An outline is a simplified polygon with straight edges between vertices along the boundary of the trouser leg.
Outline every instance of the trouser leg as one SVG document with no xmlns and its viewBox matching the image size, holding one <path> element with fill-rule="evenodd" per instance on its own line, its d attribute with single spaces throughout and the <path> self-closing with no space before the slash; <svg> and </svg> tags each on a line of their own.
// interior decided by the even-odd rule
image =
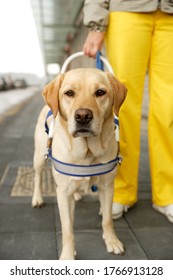
<svg viewBox="0 0 173 280">
<path fill-rule="evenodd" d="M 152 47 L 149 71 L 150 102 L 149 111 L 149 147 L 152 186 L 153 202 L 160 206 L 165 206 L 173 203 L 173 16 L 159 12 L 155 16 L 155 30 L 152 42 Z"/>
<path fill-rule="evenodd" d="M 137 199 L 138 173 L 140 150 L 140 127 L 144 82 L 149 59 L 149 55 L 150 51 L 153 25 L 152 24 L 152 18 L 151 14 L 128 13 L 120 12 L 115 12 L 110 14 L 110 22 L 106 39 L 106 49 L 109 60 L 115 72 L 115 76 L 126 85 L 128 91 L 126 99 L 121 108 L 119 116 L 120 122 L 120 150 L 123 157 L 122 165 L 118 169 L 118 173 L 115 182 L 114 201 L 118 202 L 122 204 L 131 205 L 135 203 Z"/>
</svg>

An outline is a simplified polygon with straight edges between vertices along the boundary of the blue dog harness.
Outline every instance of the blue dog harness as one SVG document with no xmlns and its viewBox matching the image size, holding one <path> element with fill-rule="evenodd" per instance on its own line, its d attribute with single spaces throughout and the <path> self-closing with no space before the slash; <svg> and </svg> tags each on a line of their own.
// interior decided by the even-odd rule
<svg viewBox="0 0 173 280">
<path fill-rule="evenodd" d="M 59 160 L 52 155 L 52 149 L 51 147 L 53 134 L 54 122 L 53 114 L 51 110 L 47 114 L 45 122 L 45 131 L 48 135 L 48 151 L 46 156 L 45 157 L 50 159 L 56 171 L 64 175 L 78 177 L 89 177 L 102 175 L 110 172 L 118 165 L 116 164 L 121 164 L 122 160 L 122 157 L 118 154 L 115 158 L 108 162 L 89 165 L 80 165 L 63 162 Z M 114 116 L 115 134 L 115 141 L 119 142 L 119 122 L 118 118 L 115 114 Z M 96 67 L 101 70 L 104 70 L 103 62 L 100 58 L 102 52 L 98 52 L 96 58 Z M 93 192 L 97 191 L 97 186 L 92 186 L 91 188 Z M 47 121 L 51 116 L 51 122 L 49 127 Z"/>
<path fill-rule="evenodd" d="M 88 177 L 102 175 L 112 171 L 116 166 L 122 162 L 122 158 L 119 154 L 113 159 L 111 161 L 104 163 L 89 165 L 80 165 L 63 162 L 54 157 L 53 158 L 51 144 L 48 148 L 48 152 L 46 156 L 46 158 L 52 159 L 51 160 L 53 165 L 56 171 L 62 174 L 70 176 L 81 177 Z M 47 113 L 47 114 L 45 122 L 45 131 L 48 135 L 48 139 L 52 139 L 53 129 L 54 123 L 53 114 L 51 110 Z M 118 119 L 115 115 L 114 118 L 114 124 L 116 128 L 115 132 L 119 131 L 118 130 L 119 123 Z M 51 116 L 50 129 L 49 128 L 47 121 Z M 118 139 L 114 139 L 118 142 Z"/>
</svg>

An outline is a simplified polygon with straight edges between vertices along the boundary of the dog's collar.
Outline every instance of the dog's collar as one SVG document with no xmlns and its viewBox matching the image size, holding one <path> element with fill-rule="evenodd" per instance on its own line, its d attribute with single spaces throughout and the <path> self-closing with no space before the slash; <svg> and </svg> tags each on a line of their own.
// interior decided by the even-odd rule
<svg viewBox="0 0 173 280">
<path fill-rule="evenodd" d="M 47 115 L 45 122 L 45 130 L 48 135 L 48 152 L 45 157 L 51 159 L 53 165 L 56 171 L 62 174 L 70 176 L 83 177 L 89 177 L 102 175 L 110 172 L 118 165 L 116 164 L 121 164 L 122 160 L 122 156 L 118 155 L 112 160 L 106 163 L 102 163 L 90 165 L 83 165 L 71 164 L 64 162 L 63 162 L 52 156 L 52 148 L 51 148 L 53 133 L 54 123 L 54 119 L 52 118 L 50 123 L 50 127 L 48 126 L 47 121 L 50 116 L 52 116 L 52 111 L 50 110 Z M 118 143 L 119 141 L 119 122 L 118 117 L 117 118 L 114 114 L 114 123 L 116 128 L 115 131 L 115 138 Z"/>
</svg>

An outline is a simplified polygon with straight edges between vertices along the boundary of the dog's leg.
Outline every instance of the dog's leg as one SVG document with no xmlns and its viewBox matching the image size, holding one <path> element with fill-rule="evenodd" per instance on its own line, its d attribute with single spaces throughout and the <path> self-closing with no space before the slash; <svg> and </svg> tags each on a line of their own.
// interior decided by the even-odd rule
<svg viewBox="0 0 173 280">
<path fill-rule="evenodd" d="M 75 258 L 75 254 L 74 233 L 73 228 L 74 214 L 75 202 L 74 197 L 73 195 L 69 195 L 58 187 L 57 190 L 57 198 L 60 216 L 62 231 L 62 250 L 60 258 L 62 260 L 71 260 Z"/>
<path fill-rule="evenodd" d="M 119 240 L 115 234 L 115 232 L 113 227 L 112 214 L 111 216 L 112 206 L 113 192 L 113 188 L 110 184 L 110 186 L 106 186 L 106 188 L 104 189 L 99 189 L 99 198 L 101 206 L 102 214 L 102 222 L 103 234 L 103 238 L 105 242 L 107 250 L 110 253 L 119 254 L 123 254 L 124 250 L 123 245 Z"/>
<path fill-rule="evenodd" d="M 42 171 L 44 166 L 45 160 L 43 156 L 37 155 L 37 154 L 35 151 L 34 158 L 34 168 L 35 172 L 34 177 L 34 188 L 32 200 L 32 207 L 38 208 L 44 206 L 44 202 L 42 194 L 41 183 L 41 179 Z"/>
</svg>

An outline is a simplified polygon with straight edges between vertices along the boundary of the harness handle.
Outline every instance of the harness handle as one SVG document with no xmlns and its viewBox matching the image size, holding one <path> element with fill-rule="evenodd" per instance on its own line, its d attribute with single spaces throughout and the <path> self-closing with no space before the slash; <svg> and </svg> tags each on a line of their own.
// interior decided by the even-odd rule
<svg viewBox="0 0 173 280">
<path fill-rule="evenodd" d="M 68 65 L 71 61 L 78 57 L 85 56 L 83 51 L 75 53 L 68 57 L 62 66 L 60 73 L 62 74 L 65 73 Z M 106 58 L 102 55 L 100 53 L 99 57 L 100 59 L 107 68 L 109 72 L 113 74 L 114 75 L 113 69 L 112 68 L 110 64 Z"/>
</svg>

